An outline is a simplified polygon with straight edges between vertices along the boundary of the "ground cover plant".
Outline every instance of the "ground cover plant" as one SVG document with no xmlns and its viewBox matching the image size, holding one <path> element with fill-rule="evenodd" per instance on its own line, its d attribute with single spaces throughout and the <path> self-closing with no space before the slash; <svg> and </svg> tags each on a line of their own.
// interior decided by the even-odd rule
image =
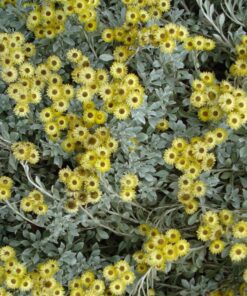
<svg viewBox="0 0 247 296">
<path fill-rule="evenodd" d="M 22 295 L 43 296 L 178 296 L 212 296 L 247 295 L 247 177 L 246 172 L 247 156 L 247 2 L 243 0 L 55 0 L 50 1 L 2 0 L 0 4 L 0 296 Z"/>
</svg>

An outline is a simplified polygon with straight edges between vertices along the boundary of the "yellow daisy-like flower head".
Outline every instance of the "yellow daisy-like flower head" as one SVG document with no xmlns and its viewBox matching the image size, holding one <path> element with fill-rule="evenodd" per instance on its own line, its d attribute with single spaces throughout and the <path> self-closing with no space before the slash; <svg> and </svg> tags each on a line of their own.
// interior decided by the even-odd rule
<svg viewBox="0 0 247 296">
<path fill-rule="evenodd" d="M 0 179 L 0 187 L 2 186 L 8 189 L 11 189 L 13 186 L 13 180 L 9 177 L 5 176 L 1 176 Z"/>
<path fill-rule="evenodd" d="M 108 43 L 112 42 L 114 39 L 114 30 L 112 29 L 105 29 L 102 33 L 102 37 L 103 41 L 107 42 Z"/>
<path fill-rule="evenodd" d="M 245 259 L 247 255 L 247 249 L 245 244 L 243 243 L 236 243 L 231 247 L 229 256 L 233 262 L 239 262 Z"/>
<path fill-rule="evenodd" d="M 122 200 L 126 202 L 130 202 L 135 199 L 136 195 L 136 193 L 135 189 L 129 188 L 122 188 L 122 190 L 121 190 L 119 195 Z"/>
<path fill-rule="evenodd" d="M 185 151 L 183 150 L 187 147 L 187 143 L 185 139 L 181 138 L 175 138 L 172 143 L 172 147 L 178 151 L 180 152 Z"/>
<path fill-rule="evenodd" d="M 94 295 L 98 296 L 97 295 L 101 296 L 105 289 L 105 285 L 104 281 L 100 280 L 95 280 L 92 284 L 92 286 L 90 288 L 94 294 Z"/>
<path fill-rule="evenodd" d="M 234 237 L 240 239 L 246 238 L 247 236 L 247 222 L 242 220 L 240 221 L 234 225 L 232 230 L 233 234 Z"/>
<path fill-rule="evenodd" d="M 95 276 L 93 272 L 91 271 L 86 271 L 86 272 L 82 274 L 80 279 L 81 283 L 83 286 L 83 287 L 87 288 L 91 286 L 95 279 Z"/>
<path fill-rule="evenodd" d="M 123 63 L 118 62 L 114 62 L 111 67 L 110 71 L 112 76 L 116 79 L 120 79 L 124 78 L 127 74 L 127 66 Z"/>
<path fill-rule="evenodd" d="M 215 74 L 212 72 L 201 72 L 200 75 L 200 79 L 207 85 L 211 85 L 215 83 Z"/>
<path fill-rule="evenodd" d="M 121 178 L 120 182 L 121 186 L 125 187 L 134 188 L 137 186 L 138 186 L 139 180 L 138 181 L 138 176 L 134 174 L 128 173 L 130 174 L 126 174 Z"/>
<path fill-rule="evenodd" d="M 228 112 L 226 113 L 233 111 L 235 107 L 235 97 L 229 93 L 226 93 L 224 94 L 219 97 L 219 101 L 220 107 L 221 107 L 223 111 Z"/>
<path fill-rule="evenodd" d="M 121 275 L 121 280 L 126 284 L 124 285 L 129 285 L 133 284 L 134 280 L 135 280 L 135 276 L 133 272 L 132 271 L 128 271 L 126 272 Z"/>
<path fill-rule="evenodd" d="M 165 119 L 161 119 L 156 125 L 156 129 L 161 132 L 163 132 L 169 129 L 169 124 L 168 120 L 167 120 L 164 118 Z"/>
<path fill-rule="evenodd" d="M 219 216 L 221 224 L 226 225 L 224 226 L 229 226 L 233 224 L 234 220 L 234 216 L 232 211 L 224 209 L 219 212 Z"/>
<path fill-rule="evenodd" d="M 32 212 L 34 207 L 34 204 L 32 199 L 29 198 L 31 197 L 24 197 L 24 199 L 23 197 L 21 201 L 20 208 L 25 212 Z"/>
<path fill-rule="evenodd" d="M 203 107 L 206 103 L 206 97 L 204 93 L 198 91 L 194 91 L 196 92 L 193 92 L 190 98 L 190 101 L 193 106 L 197 108 Z"/>
<path fill-rule="evenodd" d="M 12 247 L 8 246 L 4 246 L 6 247 L 1 247 L 0 250 L 0 260 L 5 262 L 7 261 L 15 258 L 16 254 L 15 250 Z"/>
<path fill-rule="evenodd" d="M 241 114 L 237 112 L 232 112 L 228 114 L 227 118 L 227 122 L 228 126 L 234 130 L 235 130 L 239 129 L 242 125 L 242 121 Z"/>
<path fill-rule="evenodd" d="M 197 231 L 197 235 L 198 239 L 205 242 L 209 240 L 211 235 L 211 231 L 210 227 L 206 226 L 201 226 L 203 225 L 199 226 L 198 230 Z"/>
<path fill-rule="evenodd" d="M 165 259 L 168 261 L 175 261 L 177 260 L 179 255 L 178 254 L 177 248 L 176 245 L 170 244 L 168 244 L 163 251 L 164 253 Z"/>
<path fill-rule="evenodd" d="M 109 287 L 110 291 L 114 294 L 112 295 L 121 296 L 123 294 L 126 288 L 126 285 L 123 280 L 118 279 L 111 282 L 111 283 Z"/>
<path fill-rule="evenodd" d="M 128 118 L 130 114 L 130 109 L 128 105 L 124 103 L 120 103 L 122 104 L 118 104 L 114 109 L 114 115 L 117 119 L 122 120 L 124 120 Z"/>
<path fill-rule="evenodd" d="M 162 251 L 163 250 L 154 249 L 156 250 L 154 250 L 147 255 L 146 263 L 151 266 L 154 267 L 156 267 L 158 265 L 162 265 L 165 261 L 165 257 Z"/>
<path fill-rule="evenodd" d="M 167 238 L 169 243 L 176 243 L 180 240 L 181 236 L 180 232 L 176 229 L 169 229 L 166 233 L 166 238 Z"/>
<path fill-rule="evenodd" d="M 228 135 L 227 130 L 226 130 L 222 128 L 218 128 L 214 130 L 214 133 L 216 137 L 216 143 L 219 144 L 223 143 L 228 137 Z"/>
<path fill-rule="evenodd" d="M 180 240 L 176 242 L 176 248 L 179 256 L 183 256 L 187 255 L 190 249 L 190 245 L 188 241 L 184 239 L 180 239 Z"/>
<path fill-rule="evenodd" d="M 225 245 L 224 241 L 218 239 L 213 241 L 210 244 L 209 249 L 212 254 L 219 254 L 224 250 L 225 246 Z"/>
<path fill-rule="evenodd" d="M 198 209 L 199 208 L 199 204 L 197 200 L 196 199 L 192 199 L 192 200 L 185 204 L 185 205 L 184 209 L 187 214 L 190 215 L 194 214 Z"/>
<path fill-rule="evenodd" d="M 211 211 L 207 211 L 202 217 L 202 221 L 208 226 L 210 227 L 214 227 L 214 226 L 218 225 L 219 221 L 219 218 L 216 212 Z"/>
<path fill-rule="evenodd" d="M 117 272 L 114 266 L 113 265 L 110 265 L 106 266 L 103 270 L 103 274 L 104 278 L 108 281 L 114 281 L 117 277 Z"/>
<path fill-rule="evenodd" d="M 78 201 L 72 198 L 69 199 L 65 202 L 64 207 L 65 211 L 71 214 L 77 213 L 79 209 L 79 206 Z"/>
</svg>

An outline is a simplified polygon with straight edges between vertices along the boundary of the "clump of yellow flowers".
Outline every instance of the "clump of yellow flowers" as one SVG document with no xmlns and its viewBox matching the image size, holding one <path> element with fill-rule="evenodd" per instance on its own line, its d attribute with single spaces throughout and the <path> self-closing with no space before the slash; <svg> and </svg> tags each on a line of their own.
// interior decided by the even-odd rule
<svg viewBox="0 0 247 296">
<path fill-rule="evenodd" d="M 25 38 L 23 34 L 18 32 L 8 34 L 6 33 L 0 33 L 0 56 L 1 78 L 5 83 L 10 85 L 7 91 L 10 98 L 16 101 L 16 106 L 14 110 L 15 114 L 22 116 L 22 114 L 26 114 L 29 110 L 29 103 L 37 104 L 41 98 L 39 91 L 35 86 L 34 69 L 31 64 L 28 63 L 28 59 L 35 54 L 35 46 L 31 43 L 25 43 Z M 29 79 L 33 77 L 33 80 Z"/>
<path fill-rule="evenodd" d="M 128 173 L 121 177 L 120 182 L 120 194 L 119 194 L 121 199 L 126 202 L 130 202 L 135 199 L 136 195 L 136 188 L 138 185 L 139 181 L 138 176 L 134 174 Z"/>
<path fill-rule="evenodd" d="M 1 176 L 0 179 L 0 201 L 4 201 L 9 199 L 11 196 L 11 192 L 13 185 L 13 180 L 10 178 L 6 176 Z"/>
<path fill-rule="evenodd" d="M 97 279 L 95 278 L 95 274 L 91 271 L 87 271 L 84 273 L 79 277 L 73 279 L 69 284 L 70 294 L 68 295 L 73 296 L 77 296 L 75 295 L 82 296 L 88 296 L 92 295 L 99 296 L 105 295 L 104 293 L 106 288 L 103 280 Z"/>
<path fill-rule="evenodd" d="M 110 295 L 123 295 L 128 285 L 130 285 L 134 283 L 135 279 L 135 275 L 130 266 L 126 260 L 121 260 L 112 265 L 107 265 L 103 270 L 103 275 L 105 279 L 109 286 L 109 290 L 112 294 Z"/>
<path fill-rule="evenodd" d="M 10 296 L 13 294 L 9 292 L 8 293 L 7 289 L 18 289 L 23 292 L 30 291 L 33 286 L 33 282 L 29 274 L 28 274 L 26 266 L 17 260 L 15 251 L 12 247 L 8 246 L 3 246 L 5 247 L 0 248 L 0 287 L 1 285 L 0 291 L 0 295 L 6 296 Z"/>
<path fill-rule="evenodd" d="M 51 295 L 64 296 L 64 290 L 62 286 L 53 276 L 58 272 L 59 268 L 59 263 L 55 260 L 49 260 L 43 263 L 38 264 L 37 268 L 32 272 L 28 272 L 27 267 L 17 260 L 15 250 L 9 246 L 5 246 L 0 249 L 0 284 L 1 286 L 0 291 L 0 295 L 6 296 L 10 296 L 13 294 L 9 292 L 8 293 L 8 289 L 17 291 L 18 290 L 22 292 L 29 292 L 30 290 L 32 296 Z"/>
<path fill-rule="evenodd" d="M 185 49 L 189 51 L 194 50 L 202 51 L 203 50 L 212 50 L 215 48 L 215 44 L 213 40 L 200 36 L 189 36 L 189 33 L 186 27 L 169 22 L 164 26 L 160 26 L 156 24 L 152 24 L 148 26 L 145 26 L 150 20 L 157 21 L 161 18 L 164 13 L 170 10 L 170 0 L 154 1 L 141 1 L 129 0 L 125 1 L 121 1 L 126 5 L 126 12 L 124 24 L 120 27 L 114 28 L 108 28 L 103 31 L 102 38 L 105 42 L 111 42 L 116 41 L 124 45 L 116 47 L 114 54 L 114 58 L 118 61 L 125 61 L 133 54 L 134 50 L 141 46 L 151 45 L 160 48 L 161 51 L 167 53 L 173 53 L 175 50 L 178 42 L 182 42 Z"/>
<path fill-rule="evenodd" d="M 26 161 L 27 163 L 34 164 L 38 163 L 39 159 L 39 153 L 36 146 L 33 143 L 29 142 L 16 142 L 11 145 L 11 149 L 16 159 L 20 161 Z"/>
<path fill-rule="evenodd" d="M 33 212 L 37 215 L 43 215 L 47 212 L 48 208 L 47 204 L 45 203 L 43 194 L 37 190 L 32 190 L 28 195 L 28 196 L 23 197 L 21 201 L 20 208 L 25 212 Z"/>
<path fill-rule="evenodd" d="M 239 295 L 242 296 L 246 296 L 247 290 L 247 285 L 244 283 L 242 283 L 237 290 L 235 289 L 230 288 L 224 289 L 218 289 L 209 293 L 209 296 L 235 296 Z M 238 290 L 240 291 L 237 291 Z"/>
<path fill-rule="evenodd" d="M 90 0 L 92 1 L 78 0 L 74 1 L 68 0 L 58 0 L 56 1 L 47 1 L 39 5 L 33 5 L 34 7 L 33 11 L 30 12 L 27 18 L 26 24 L 28 29 L 34 32 L 36 38 L 48 38 L 52 39 L 64 31 L 66 19 L 71 15 L 76 15 L 79 21 L 84 24 L 84 30 L 91 32 L 97 30 L 97 16 L 96 9 L 100 3 L 100 0 Z"/>
<path fill-rule="evenodd" d="M 176 261 L 180 258 L 188 254 L 190 249 L 190 245 L 188 241 L 181 238 L 181 233 L 176 229 L 171 229 L 167 230 L 164 234 L 159 232 L 158 228 L 151 228 L 146 224 L 141 224 L 138 229 L 141 234 L 145 236 L 146 240 L 143 245 L 141 250 L 134 253 L 133 256 L 134 260 L 138 263 L 137 267 L 137 271 L 142 273 L 146 271 L 148 267 L 153 267 L 160 271 L 165 271 L 167 261 L 168 262 L 172 262 Z"/>
<path fill-rule="evenodd" d="M 199 203 L 197 199 L 203 197 L 206 192 L 206 186 L 205 182 L 199 179 L 200 174 L 205 171 L 210 171 L 214 166 L 216 159 L 214 153 L 210 152 L 217 145 L 221 144 L 227 139 L 228 135 L 227 131 L 222 128 L 215 128 L 217 129 L 205 133 L 202 137 L 194 137 L 188 142 L 183 138 L 175 138 L 172 143 L 171 147 L 165 150 L 164 155 L 164 161 L 169 165 L 174 166 L 183 173 L 178 182 L 179 189 L 178 194 L 178 200 L 183 204 L 187 214 L 192 214 L 196 212 L 199 206 Z"/>
<path fill-rule="evenodd" d="M 247 35 L 243 35 L 245 36 L 242 36 L 240 44 L 237 45 L 236 48 L 237 57 L 235 62 L 230 68 L 230 73 L 234 76 L 246 77 L 247 75 Z"/>
<path fill-rule="evenodd" d="M 100 189 L 100 181 L 98 176 L 95 171 L 87 170 L 82 167 L 78 167 L 73 170 L 66 168 L 62 169 L 59 173 L 59 180 L 64 183 L 67 189 L 67 193 L 68 199 L 65 204 L 65 210 L 70 213 L 76 213 L 80 206 L 84 206 L 90 203 L 94 204 L 100 201 L 102 196 L 102 193 Z"/>
<path fill-rule="evenodd" d="M 245 240 L 247 237 L 247 221 L 239 219 L 237 219 L 232 211 L 224 209 L 219 212 L 211 211 L 207 211 L 202 217 L 201 224 L 198 229 L 197 232 L 198 239 L 206 242 L 210 241 L 209 249 L 212 254 L 221 254 L 228 243 L 231 246 L 229 254 L 230 257 L 233 262 L 238 262 L 244 260 L 247 256 L 247 246 Z"/>
<path fill-rule="evenodd" d="M 97 202 L 100 200 L 102 194 L 99 188 L 99 174 L 109 172 L 111 164 L 110 160 L 111 156 L 118 148 L 118 143 L 110 134 L 110 130 L 105 126 L 107 119 L 107 113 L 111 114 L 121 120 L 128 118 L 130 114 L 131 109 L 136 109 L 142 104 L 144 97 L 144 93 L 143 88 L 140 84 L 139 79 L 136 75 L 127 73 L 127 66 L 123 63 L 114 62 L 111 67 L 109 72 L 103 69 L 95 69 L 91 67 L 88 59 L 79 49 L 72 49 L 67 52 L 67 58 L 73 66 L 73 70 L 71 76 L 73 80 L 78 86 L 76 91 L 72 85 L 64 84 L 61 76 L 55 73 L 48 75 L 48 83 L 47 94 L 52 102 L 52 105 L 43 109 L 40 114 L 41 120 L 44 124 L 45 131 L 51 141 L 58 141 L 64 134 L 66 138 L 62 140 L 61 145 L 62 149 L 68 153 L 75 153 L 75 158 L 77 165 L 76 169 L 63 168 L 59 174 L 59 179 L 65 184 L 68 191 L 69 200 L 66 202 L 65 209 L 72 213 L 77 211 L 79 206 Z M 68 112 L 70 101 L 75 98 L 80 102 L 82 115 L 78 115 L 74 113 Z M 110 81 L 110 73 L 112 77 Z"/>
<path fill-rule="evenodd" d="M 47 58 L 47 60 L 40 64 L 36 67 L 32 64 L 28 62 L 24 62 L 19 68 L 19 78 L 15 82 L 10 84 L 7 90 L 9 97 L 15 101 L 16 105 L 14 109 L 14 113 L 19 117 L 25 117 L 29 114 L 30 110 L 30 104 L 36 105 L 41 102 L 43 93 L 47 85 L 49 91 L 49 85 L 53 83 L 57 83 L 61 80 L 60 76 L 56 73 L 61 67 L 62 64 L 60 59 L 57 56 L 53 55 Z M 63 96 L 63 98 L 68 100 L 68 97 L 72 95 L 67 93 L 70 92 L 73 94 L 73 88 L 69 85 L 63 85 L 63 93 L 58 93 Z"/>
<path fill-rule="evenodd" d="M 87 103 L 91 103 L 91 110 L 90 117 L 85 111 L 83 118 L 89 127 L 95 124 L 102 124 L 106 122 L 106 114 L 102 111 L 96 112 L 94 104 L 92 104 L 93 99 L 97 99 L 101 101 L 102 109 L 103 110 L 121 120 L 127 119 L 130 115 L 131 109 L 136 109 L 140 107 L 144 100 L 144 90 L 141 84 L 140 84 L 138 76 L 132 73 L 128 73 L 128 66 L 123 62 L 119 62 L 115 61 L 111 66 L 109 71 L 102 69 L 95 69 L 91 67 L 88 59 L 82 53 L 82 52 L 76 49 L 71 49 L 67 54 L 68 60 L 73 64 L 74 68 L 72 75 L 74 82 L 80 85 L 76 94 L 76 99 L 83 103 L 83 108 Z"/>
<path fill-rule="evenodd" d="M 246 92 L 242 89 L 236 88 L 228 81 L 224 80 L 219 83 L 215 78 L 214 73 L 208 72 L 202 72 L 199 79 L 194 80 L 192 84 L 193 91 L 190 100 L 191 103 L 194 107 L 199 109 L 198 114 L 199 119 L 205 122 L 211 121 L 218 122 L 223 119 L 226 119 L 226 122 L 229 127 L 235 130 L 240 128 L 242 126 L 247 122 L 247 96 Z"/>
</svg>

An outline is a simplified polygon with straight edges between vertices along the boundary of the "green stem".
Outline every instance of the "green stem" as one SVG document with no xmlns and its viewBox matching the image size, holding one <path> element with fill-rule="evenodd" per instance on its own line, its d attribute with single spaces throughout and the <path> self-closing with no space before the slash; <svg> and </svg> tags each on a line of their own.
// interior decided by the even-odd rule
<svg viewBox="0 0 247 296">
<path fill-rule="evenodd" d="M 8 207 L 15 213 L 23 219 L 29 223 L 41 228 L 43 228 L 43 227 L 37 224 L 31 220 L 26 217 L 22 214 L 15 208 L 14 208 L 10 202 L 6 200 L 5 202 Z"/>
<path fill-rule="evenodd" d="M 32 184 L 34 187 L 45 195 L 53 199 L 53 195 L 48 192 L 48 191 L 37 184 L 35 183 L 30 175 L 29 170 L 30 170 L 28 165 L 25 163 L 21 161 L 20 164 L 21 162 L 21 164 L 24 169 L 26 176 L 30 184 Z"/>
<path fill-rule="evenodd" d="M 101 227 L 106 229 L 116 234 L 116 235 L 125 236 L 131 237 L 132 236 L 125 233 L 119 232 L 106 225 L 102 224 L 100 221 L 96 220 L 94 216 L 88 211 L 84 208 L 85 207 L 80 206 L 81 210 L 90 218 L 91 218 L 92 221 L 94 221 L 94 223 Z"/>
</svg>

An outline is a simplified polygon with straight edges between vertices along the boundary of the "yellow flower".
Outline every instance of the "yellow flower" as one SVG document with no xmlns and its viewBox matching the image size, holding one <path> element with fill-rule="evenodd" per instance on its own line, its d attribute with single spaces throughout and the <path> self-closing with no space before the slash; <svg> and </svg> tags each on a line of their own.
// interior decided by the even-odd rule
<svg viewBox="0 0 247 296">
<path fill-rule="evenodd" d="M 115 263 L 115 267 L 117 271 L 119 276 L 120 276 L 125 272 L 129 271 L 130 269 L 129 263 L 125 260 L 121 260 Z"/>
<path fill-rule="evenodd" d="M 146 234 L 150 231 L 150 227 L 146 224 L 142 224 L 138 226 L 138 230 L 141 235 L 148 235 Z"/>
<path fill-rule="evenodd" d="M 197 108 L 199 108 L 205 105 L 206 103 L 206 98 L 205 94 L 198 91 L 194 92 L 193 92 L 190 98 L 190 101 L 193 106 Z"/>
<path fill-rule="evenodd" d="M 111 67 L 110 71 L 112 76 L 116 79 L 120 79 L 124 78 L 127 74 L 127 66 L 123 63 L 118 62 L 114 62 Z"/>
<path fill-rule="evenodd" d="M 219 218 L 216 212 L 211 211 L 207 211 L 202 217 L 202 221 L 208 226 L 212 227 L 217 225 L 219 222 Z"/>
<path fill-rule="evenodd" d="M 165 119 L 161 119 L 156 125 L 156 129 L 162 132 L 166 131 L 167 129 L 168 131 L 169 126 L 169 122 Z"/>
<path fill-rule="evenodd" d="M 169 229 L 166 233 L 166 238 L 168 238 L 168 242 L 171 243 L 175 243 L 179 241 L 181 237 L 181 236 L 180 232 L 176 229 Z"/>
<path fill-rule="evenodd" d="M 197 181 L 193 184 L 193 195 L 196 197 L 201 197 L 205 195 L 206 191 L 206 185 L 203 181 L 199 180 Z"/>
<path fill-rule="evenodd" d="M 34 206 L 33 212 L 38 215 L 42 215 L 46 214 L 48 210 L 48 206 L 45 204 L 40 204 L 36 206 Z"/>
<path fill-rule="evenodd" d="M 174 148 L 169 148 L 165 150 L 163 157 L 164 161 L 169 165 L 173 165 L 175 164 L 178 157 L 178 151 Z"/>
<path fill-rule="evenodd" d="M 201 72 L 200 75 L 199 74 L 201 80 L 207 85 L 211 85 L 215 83 L 215 74 L 212 72 Z"/>
<path fill-rule="evenodd" d="M 7 275 L 6 278 L 5 283 L 7 288 L 12 289 L 18 289 L 20 286 L 21 282 L 19 277 L 11 275 Z"/>
<path fill-rule="evenodd" d="M 20 291 L 25 291 L 23 292 L 29 291 L 31 290 L 33 286 L 33 282 L 31 278 L 29 277 L 31 276 L 26 275 L 28 276 L 25 276 L 21 279 L 20 288 L 19 287 Z"/>
<path fill-rule="evenodd" d="M 90 288 L 94 294 L 92 294 L 96 296 L 98 295 L 102 295 L 103 291 L 104 293 L 105 287 L 104 281 L 100 280 L 95 280 L 92 284 L 92 286 Z"/>
<path fill-rule="evenodd" d="M 123 294 L 125 290 L 126 286 L 124 282 L 122 280 L 118 279 L 112 282 L 111 283 L 109 287 L 110 291 L 114 294 L 113 295 L 119 296 Z"/>
<path fill-rule="evenodd" d="M 209 227 L 207 226 L 199 226 L 198 230 L 197 231 L 197 235 L 198 239 L 204 241 L 204 242 L 209 240 L 210 239 L 211 231 Z"/>
<path fill-rule="evenodd" d="M 69 213 L 74 214 L 72 213 L 77 213 L 79 209 L 79 205 L 77 201 L 74 199 L 71 198 L 69 199 L 65 202 L 64 207 L 65 211 L 67 211 Z"/>
<path fill-rule="evenodd" d="M 233 212 L 229 210 L 223 209 L 225 210 L 221 210 L 219 213 L 220 222 L 224 225 L 227 226 L 229 226 L 233 224 L 234 220 Z"/>
<path fill-rule="evenodd" d="M 75 191 L 80 190 L 82 185 L 82 181 L 80 177 L 77 175 L 73 173 L 69 176 L 68 182 L 67 180 L 67 185 L 69 189 Z"/>
<path fill-rule="evenodd" d="M 219 254 L 224 250 L 225 244 L 222 240 L 217 239 L 213 241 L 212 241 L 209 247 L 210 252 L 213 254 Z"/>
<path fill-rule="evenodd" d="M 1 247 L 0 250 L 0 260 L 4 261 L 5 262 L 7 261 L 15 258 L 16 254 L 15 250 L 12 247 L 8 246 L 4 246 L 6 247 Z"/>
<path fill-rule="evenodd" d="M 93 272 L 91 271 L 87 271 L 81 275 L 80 281 L 82 285 L 86 288 L 89 288 L 87 287 L 91 286 L 95 279 L 95 276 Z"/>
<path fill-rule="evenodd" d="M 193 45 L 196 51 L 197 50 L 199 51 L 204 50 L 205 42 L 205 38 L 202 36 L 197 36 L 193 38 Z"/>
<path fill-rule="evenodd" d="M 133 272 L 132 271 L 128 271 L 126 272 L 121 275 L 121 279 L 126 285 L 130 285 L 133 284 L 134 280 L 135 280 L 135 276 Z"/>
<path fill-rule="evenodd" d="M 222 128 L 218 128 L 214 130 L 214 134 L 216 135 L 216 143 L 219 144 L 223 143 L 228 138 L 228 134 L 226 129 Z"/>
<path fill-rule="evenodd" d="M 20 208 L 25 212 L 29 212 L 33 211 L 34 204 L 32 199 L 29 198 L 31 197 L 24 197 L 24 199 L 23 197 L 21 201 Z"/>
<path fill-rule="evenodd" d="M 220 95 L 219 100 L 220 107 L 226 112 L 230 112 L 234 110 L 235 106 L 235 97 L 229 93 L 224 93 L 226 94 Z"/>
<path fill-rule="evenodd" d="M 247 249 L 245 244 L 243 243 L 237 243 L 233 245 L 230 250 L 230 257 L 233 262 L 238 262 L 245 259 L 247 255 Z"/>
<path fill-rule="evenodd" d="M 165 247 L 164 251 L 165 259 L 168 261 L 176 261 L 179 255 L 177 250 L 176 245 L 169 244 Z"/>
<path fill-rule="evenodd" d="M 106 280 L 110 281 L 114 281 L 117 277 L 117 272 L 114 266 L 113 265 L 110 265 L 106 266 L 103 270 L 103 275 Z"/>
<path fill-rule="evenodd" d="M 126 104 L 122 103 L 118 105 L 114 108 L 114 115 L 117 119 L 122 120 L 124 120 L 128 118 L 130 114 L 130 109 L 128 105 Z"/>
<path fill-rule="evenodd" d="M 229 127 L 235 130 L 239 129 L 241 127 L 242 123 L 241 115 L 237 112 L 231 112 L 230 114 L 229 112 L 227 119 L 227 123 Z"/>
<path fill-rule="evenodd" d="M 102 33 L 102 38 L 105 42 L 109 42 L 108 43 L 113 41 L 114 39 L 114 30 L 112 29 L 105 29 Z"/>
<path fill-rule="evenodd" d="M 136 195 L 135 189 L 129 188 L 127 187 L 125 188 L 125 187 L 121 189 L 123 190 L 121 190 L 119 195 L 122 200 L 126 202 L 129 202 L 135 199 Z"/>
<path fill-rule="evenodd" d="M 209 108 L 207 107 L 203 107 L 199 109 L 198 113 L 198 117 L 201 121 L 206 122 L 210 119 L 210 117 Z"/>
<path fill-rule="evenodd" d="M 143 274 L 148 270 L 148 265 L 147 265 L 144 263 L 140 263 L 139 265 L 138 263 L 136 269 L 138 273 Z"/>
<path fill-rule="evenodd" d="M 122 186 L 130 188 L 136 188 L 134 187 L 138 186 L 139 180 L 138 181 L 138 176 L 134 174 L 128 173 L 121 177 L 120 183 L 121 185 Z"/>
<path fill-rule="evenodd" d="M 246 238 L 247 236 L 247 222 L 242 220 L 240 221 L 234 225 L 232 230 L 233 234 L 234 237 L 240 239 Z"/>
<path fill-rule="evenodd" d="M 188 255 L 188 253 L 190 249 L 190 245 L 188 241 L 184 239 L 180 239 L 180 240 L 176 242 L 176 248 L 179 256 L 185 256 L 187 253 Z"/>
<path fill-rule="evenodd" d="M 192 200 L 185 204 L 185 208 L 184 208 L 186 213 L 190 215 L 194 214 L 198 209 L 199 208 L 199 204 L 197 200 L 193 199 Z"/>
<path fill-rule="evenodd" d="M 160 250 L 154 249 L 156 250 L 151 251 L 147 256 L 146 263 L 151 266 L 154 267 L 158 265 L 162 265 L 165 261 L 166 258 L 167 260 L 166 256 L 164 256 L 163 252 Z"/>
</svg>

